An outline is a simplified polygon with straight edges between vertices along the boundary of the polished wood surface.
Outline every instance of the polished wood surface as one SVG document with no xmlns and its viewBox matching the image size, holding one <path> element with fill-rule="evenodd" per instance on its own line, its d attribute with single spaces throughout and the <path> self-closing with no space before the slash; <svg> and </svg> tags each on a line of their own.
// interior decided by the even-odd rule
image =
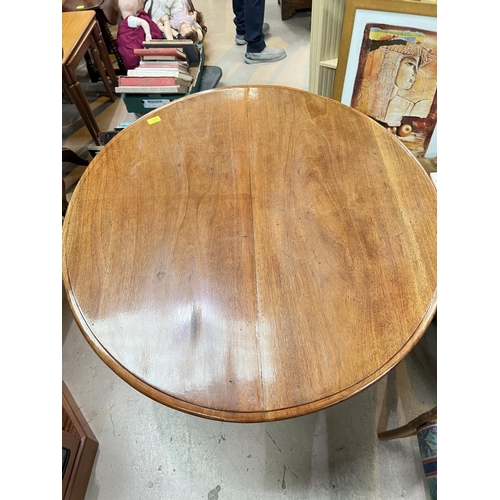
<svg viewBox="0 0 500 500">
<path fill-rule="evenodd" d="M 81 12 L 67 12 L 62 14 L 62 45 L 63 49 L 62 64 L 66 65 L 70 57 L 81 42 L 82 34 L 90 31 L 90 28 L 95 18 L 95 13 L 92 11 L 83 11 Z"/>
<path fill-rule="evenodd" d="M 214 89 L 177 100 L 140 118 L 109 142 L 90 164 L 74 191 L 63 226 L 63 279 L 72 311 L 84 336 L 103 361 L 133 387 L 161 403 L 195 415 L 238 422 L 257 422 L 295 417 L 333 405 L 366 388 L 402 360 L 419 341 L 436 310 L 436 191 L 420 164 L 397 139 L 368 117 L 335 101 L 300 90 L 277 86 L 243 86 Z"/>
</svg>

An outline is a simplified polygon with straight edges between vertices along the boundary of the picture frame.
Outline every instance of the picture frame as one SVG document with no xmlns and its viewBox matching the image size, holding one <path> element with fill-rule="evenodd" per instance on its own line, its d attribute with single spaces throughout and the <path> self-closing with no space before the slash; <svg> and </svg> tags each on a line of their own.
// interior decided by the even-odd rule
<svg viewBox="0 0 500 500">
<path fill-rule="evenodd" d="M 413 0 L 346 0 L 337 67 L 335 75 L 332 96 L 336 100 L 366 114 L 397 136 L 416 157 L 433 158 L 437 156 L 437 6 L 436 2 Z"/>
</svg>

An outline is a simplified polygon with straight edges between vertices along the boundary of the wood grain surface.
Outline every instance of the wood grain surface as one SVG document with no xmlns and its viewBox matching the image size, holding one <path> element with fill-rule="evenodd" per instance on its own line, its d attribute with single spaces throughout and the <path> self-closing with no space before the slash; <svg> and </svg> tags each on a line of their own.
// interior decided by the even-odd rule
<svg viewBox="0 0 500 500">
<path fill-rule="evenodd" d="M 284 419 L 316 411 L 352 396 L 380 378 L 405 357 L 422 336 L 436 310 L 436 191 L 422 167 L 397 139 L 368 117 L 335 101 L 300 90 L 278 86 L 245 86 L 221 88 L 188 96 L 149 113 L 119 133 L 93 160 L 75 189 L 63 226 L 63 279 L 72 311 L 86 339 L 106 364 L 133 387 L 160 403 L 198 416 L 237 422 L 254 422 Z"/>
<path fill-rule="evenodd" d="M 63 49 L 62 56 L 62 64 L 65 65 L 79 43 L 81 43 L 82 38 L 89 28 L 92 22 L 95 18 L 95 12 L 90 10 L 91 11 L 65 12 L 62 13 L 62 45 Z"/>
</svg>

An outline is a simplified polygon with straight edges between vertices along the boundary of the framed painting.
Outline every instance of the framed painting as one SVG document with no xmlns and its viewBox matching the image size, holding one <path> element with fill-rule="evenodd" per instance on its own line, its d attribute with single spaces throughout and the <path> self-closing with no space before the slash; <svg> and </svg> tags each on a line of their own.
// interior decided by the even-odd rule
<svg viewBox="0 0 500 500">
<path fill-rule="evenodd" d="M 333 98 L 366 114 L 397 136 L 416 157 L 437 157 L 437 5 L 433 2 L 410 0 L 346 0 L 346 5 L 337 68 L 334 81 Z"/>
</svg>

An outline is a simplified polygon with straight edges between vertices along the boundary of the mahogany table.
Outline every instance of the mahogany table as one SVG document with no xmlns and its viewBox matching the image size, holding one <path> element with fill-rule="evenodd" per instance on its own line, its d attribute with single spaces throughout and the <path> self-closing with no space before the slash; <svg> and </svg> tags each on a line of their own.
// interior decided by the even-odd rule
<svg viewBox="0 0 500 500">
<path fill-rule="evenodd" d="M 71 308 L 82 333 L 100 358 L 131 386 L 160 403 L 194 415 L 234 422 L 261 422 L 299 416 L 328 407 L 358 393 L 383 376 L 410 352 L 427 328 L 436 310 L 436 191 L 425 171 L 398 139 L 368 117 L 331 99 L 288 87 L 257 85 L 219 88 L 187 96 L 154 110 L 127 127 L 103 148 L 84 173 L 71 199 L 63 227 L 63 280 Z"/>
<path fill-rule="evenodd" d="M 91 49 L 95 62 L 111 101 L 115 100 L 113 89 L 109 83 L 108 77 L 114 87 L 118 86 L 118 81 L 108 54 L 105 49 L 101 33 L 93 11 L 84 11 L 80 12 L 62 12 L 62 83 L 63 89 L 77 108 L 85 124 L 96 144 L 98 144 L 99 127 L 84 92 L 79 83 L 76 72 L 82 58 L 87 51 Z"/>
</svg>

